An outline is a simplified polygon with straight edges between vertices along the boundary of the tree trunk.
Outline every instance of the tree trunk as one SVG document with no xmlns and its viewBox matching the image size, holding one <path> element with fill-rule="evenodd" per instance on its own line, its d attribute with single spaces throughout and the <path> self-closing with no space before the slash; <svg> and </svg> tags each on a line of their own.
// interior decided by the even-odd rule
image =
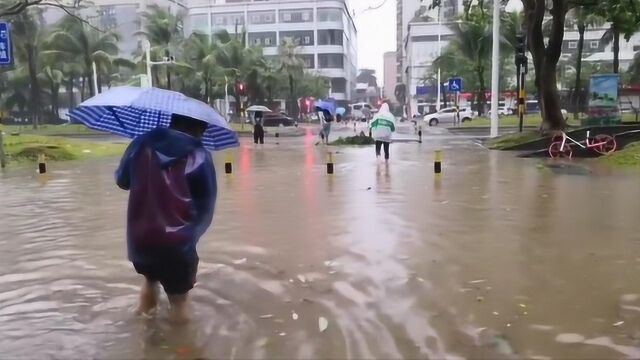
<svg viewBox="0 0 640 360">
<path fill-rule="evenodd" d="M 297 104 L 297 100 L 295 97 L 295 83 L 294 78 L 292 74 L 289 74 L 290 99 L 291 107 L 289 115 L 292 116 L 295 120 L 299 120 L 298 108 Z"/>
<path fill-rule="evenodd" d="M 578 120 L 580 109 L 580 95 L 582 91 L 581 80 L 581 72 L 582 60 L 584 45 L 584 36 L 586 28 L 585 23 L 578 23 L 578 29 L 579 37 L 578 44 L 576 66 L 576 76 L 573 94 L 574 119 Z"/>
<path fill-rule="evenodd" d="M 41 106 L 40 95 L 40 90 L 38 81 L 37 76 L 37 69 L 35 49 L 33 44 L 27 44 L 26 46 L 27 58 L 30 82 L 31 113 L 33 128 L 37 130 L 38 126 Z"/>
<path fill-rule="evenodd" d="M 620 45 L 620 33 L 618 29 L 615 25 L 612 26 L 613 38 L 613 72 L 616 74 L 620 73 L 619 72 L 620 60 L 619 61 Z"/>
<path fill-rule="evenodd" d="M 561 112 L 556 81 L 557 77 L 556 72 L 557 66 L 562 50 L 565 20 L 568 7 L 567 0 L 552 0 L 553 7 L 550 12 L 552 17 L 551 35 L 546 48 L 542 29 L 546 11 L 546 0 L 522 0 L 525 8 L 525 16 L 528 20 L 527 32 L 529 41 L 528 46 L 532 55 L 535 72 L 535 79 L 543 120 L 551 130 L 563 129 L 565 124 Z"/>
<path fill-rule="evenodd" d="M 484 71 L 485 71 L 483 66 L 478 66 L 477 71 L 479 87 L 478 100 L 478 116 L 483 116 L 486 105 L 486 87 L 484 75 Z"/>
<path fill-rule="evenodd" d="M 100 93 L 102 89 L 102 80 L 100 72 L 96 72 L 97 80 L 96 78 L 98 93 Z"/>
<path fill-rule="evenodd" d="M 171 74 L 168 66 L 167 64 L 166 73 L 167 89 L 170 90 L 171 90 Z"/>
<path fill-rule="evenodd" d="M 81 95 L 81 101 L 84 101 L 86 98 L 85 88 L 86 86 L 86 76 L 82 76 L 80 93 Z"/>
<path fill-rule="evenodd" d="M 4 169 L 6 166 L 6 161 L 3 143 L 3 135 L 2 128 L 0 128 L 0 168 Z"/>
<path fill-rule="evenodd" d="M 59 99 L 59 86 L 54 85 L 51 89 L 52 103 L 52 112 L 55 118 L 59 120 L 59 103 L 58 105 Z"/>
<path fill-rule="evenodd" d="M 66 90 L 68 98 L 68 102 L 69 110 L 73 109 L 75 107 L 74 86 L 74 78 L 71 76 L 69 80 L 66 85 Z"/>
</svg>

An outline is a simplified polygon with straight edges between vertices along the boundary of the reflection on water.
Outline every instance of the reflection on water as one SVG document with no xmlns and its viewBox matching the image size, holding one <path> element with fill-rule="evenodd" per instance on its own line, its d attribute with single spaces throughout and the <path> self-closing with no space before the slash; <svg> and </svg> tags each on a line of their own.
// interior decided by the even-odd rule
<svg viewBox="0 0 640 360">
<path fill-rule="evenodd" d="M 144 320 L 133 315 L 140 280 L 126 260 L 124 240 L 126 193 L 116 190 L 112 176 L 117 160 L 56 165 L 46 181 L 25 170 L 6 175 L 0 181 L 0 352 L 7 358 L 418 358 L 619 358 L 640 356 L 640 292 L 636 279 L 640 266 L 639 183 L 636 176 L 575 175 L 538 170 L 535 162 L 514 158 L 509 154 L 486 151 L 470 142 L 409 144 L 393 144 L 391 163 L 375 160 L 372 148 L 345 148 L 335 155 L 336 174 L 326 175 L 324 150 L 312 136 L 258 147 L 246 143 L 235 153 L 234 175 L 219 174 L 220 195 L 213 229 L 201 240 L 199 281 L 192 294 L 196 321 L 178 328 L 166 322 L 166 300 L 158 317 Z M 432 173 L 434 148 L 444 148 L 444 171 L 437 179 Z M 325 332 L 318 329 L 321 316 L 329 321 Z"/>
</svg>

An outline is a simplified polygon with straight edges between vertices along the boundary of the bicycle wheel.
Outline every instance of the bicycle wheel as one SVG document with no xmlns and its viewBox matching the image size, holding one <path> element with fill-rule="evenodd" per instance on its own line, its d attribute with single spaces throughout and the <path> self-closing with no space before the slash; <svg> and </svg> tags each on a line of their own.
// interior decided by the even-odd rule
<svg viewBox="0 0 640 360">
<path fill-rule="evenodd" d="M 593 147 L 594 151 L 595 151 L 603 155 L 607 155 L 612 153 L 617 149 L 617 144 L 614 137 L 604 134 L 599 134 L 594 137 L 594 143 L 599 144 L 599 145 Z"/>
<path fill-rule="evenodd" d="M 563 149 L 561 140 L 556 142 L 553 142 L 549 147 L 548 151 L 551 158 L 555 159 L 556 158 L 571 158 L 572 156 L 572 151 L 571 146 L 567 143 L 566 142 Z"/>
</svg>

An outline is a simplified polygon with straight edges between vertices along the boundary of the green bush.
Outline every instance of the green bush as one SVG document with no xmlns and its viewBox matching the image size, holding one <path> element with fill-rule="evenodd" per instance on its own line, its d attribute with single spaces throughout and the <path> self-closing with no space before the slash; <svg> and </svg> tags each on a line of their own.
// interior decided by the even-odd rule
<svg viewBox="0 0 640 360">
<path fill-rule="evenodd" d="M 341 137 L 331 143 L 331 145 L 339 145 L 337 146 L 352 145 L 358 146 L 367 145 L 371 145 L 375 143 L 374 139 L 362 133 L 355 136 L 346 137 L 346 138 Z"/>
</svg>

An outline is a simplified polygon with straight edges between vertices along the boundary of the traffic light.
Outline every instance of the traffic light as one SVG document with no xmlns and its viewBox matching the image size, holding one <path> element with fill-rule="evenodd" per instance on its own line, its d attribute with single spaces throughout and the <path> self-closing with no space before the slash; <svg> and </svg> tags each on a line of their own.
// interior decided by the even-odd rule
<svg viewBox="0 0 640 360">
<path fill-rule="evenodd" d="M 526 38 L 524 34 L 518 34 L 517 36 L 516 34 L 515 55 L 515 60 L 516 66 L 521 66 L 526 64 L 528 60 L 526 56 Z"/>
<path fill-rule="evenodd" d="M 236 85 L 236 87 L 238 95 L 243 96 L 247 95 L 246 94 L 246 87 L 244 83 L 242 82 L 238 82 Z"/>
</svg>

